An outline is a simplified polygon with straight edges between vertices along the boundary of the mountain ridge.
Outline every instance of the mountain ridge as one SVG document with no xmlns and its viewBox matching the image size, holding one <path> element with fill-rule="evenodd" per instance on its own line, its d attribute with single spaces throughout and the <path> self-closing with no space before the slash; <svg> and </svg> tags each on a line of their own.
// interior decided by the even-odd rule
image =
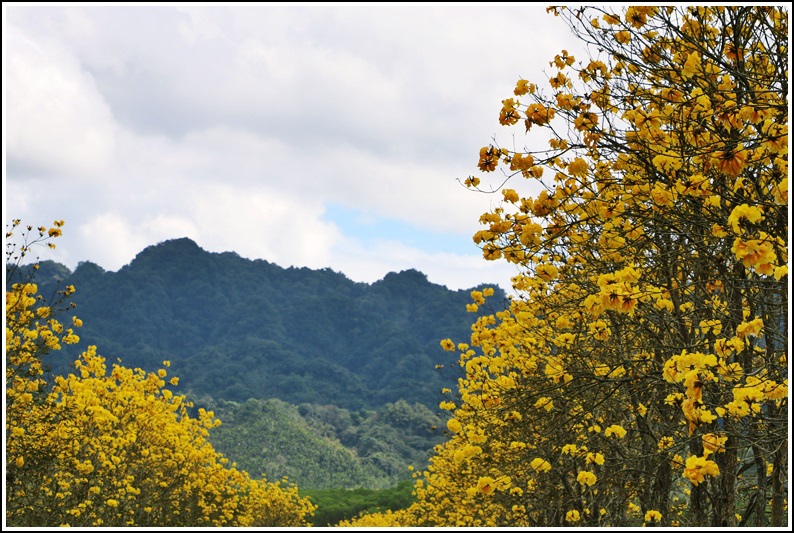
<svg viewBox="0 0 794 533">
<path fill-rule="evenodd" d="M 189 238 L 178 238 L 145 247 L 131 262 L 114 273 L 88 261 L 80 262 L 74 271 L 52 261 L 42 261 L 36 275 L 46 296 L 58 285 L 75 285 L 75 312 L 85 323 L 77 350 L 93 343 L 110 362 L 120 357 L 124 365 L 153 370 L 168 359 L 183 391 L 230 401 L 276 398 L 295 404 L 308 403 L 335 405 L 352 409 L 373 408 L 403 399 L 436 409 L 442 387 L 455 389 L 460 372 L 454 354 L 440 349 L 440 339 L 468 340 L 471 325 L 479 313 L 466 313 L 471 291 L 485 285 L 455 291 L 429 281 L 425 274 L 415 269 L 391 272 L 374 283 L 355 282 L 333 269 L 285 268 L 261 259 L 246 259 L 233 252 L 207 252 Z M 496 286 L 495 303 L 505 294 Z M 65 371 L 63 363 L 52 365 Z M 69 361 L 78 353 L 72 349 Z"/>
<path fill-rule="evenodd" d="M 39 262 L 56 264 L 70 273 L 73 274 L 82 268 L 98 269 L 104 272 L 118 272 L 131 268 L 133 264 L 148 261 L 150 257 L 159 255 L 160 251 L 164 249 L 171 250 L 177 248 L 189 253 L 194 252 L 223 256 L 229 256 L 257 264 L 261 263 L 278 267 L 285 270 L 314 271 L 332 272 L 356 284 L 371 285 L 383 282 L 396 275 L 404 275 L 422 279 L 427 283 L 449 289 L 446 285 L 430 281 L 426 273 L 414 268 L 409 268 L 398 271 L 389 271 L 381 278 L 372 282 L 354 281 L 345 274 L 330 267 L 312 268 L 291 266 L 285 267 L 265 259 L 248 259 L 231 250 L 220 252 L 212 252 L 204 249 L 189 237 L 178 237 L 164 240 L 147 246 L 128 263 L 116 270 L 109 270 L 90 260 L 79 261 L 75 268 L 71 269 L 67 266 L 52 260 L 44 260 Z M 479 284 L 470 288 L 456 289 L 460 291 L 470 291 L 487 284 Z"/>
</svg>

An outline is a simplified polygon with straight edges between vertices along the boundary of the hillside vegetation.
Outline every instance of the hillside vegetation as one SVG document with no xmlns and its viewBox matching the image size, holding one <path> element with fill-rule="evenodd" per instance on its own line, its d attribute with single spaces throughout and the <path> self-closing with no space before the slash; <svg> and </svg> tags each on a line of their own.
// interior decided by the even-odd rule
<svg viewBox="0 0 794 533">
<path fill-rule="evenodd" d="M 244 402 L 250 398 L 277 398 L 293 404 L 309 403 L 353 409 L 373 409 L 402 400 L 437 410 L 442 388 L 454 388 L 462 373 L 453 356 L 440 348 L 439 341 L 452 333 L 465 338 L 479 313 L 466 313 L 470 290 L 453 291 L 433 283 L 417 270 L 390 273 L 374 284 L 357 283 L 330 269 L 283 268 L 263 260 L 248 260 L 232 252 L 210 254 L 185 237 L 143 249 L 130 264 L 113 273 L 87 261 L 73 271 L 52 261 L 42 261 L 36 276 L 44 295 L 51 293 L 59 286 L 74 285 L 73 301 L 86 325 L 79 343 L 53 362 L 53 370 L 66 371 L 63 361 L 70 361 L 90 344 L 98 345 L 109 360 L 121 358 L 126 366 L 152 369 L 168 358 L 175 374 L 181 377 L 180 390 L 196 397 L 208 396 L 220 400 Z"/>
<path fill-rule="evenodd" d="M 295 406 L 276 399 L 262 400 L 250 399 L 242 403 L 223 401 L 213 403 L 213 411 L 223 423 L 209 435 L 214 447 L 235 462 L 239 468 L 255 475 L 265 474 L 268 479 L 288 478 L 302 489 L 355 488 L 386 488 L 411 478 L 410 465 L 417 470 L 425 468 L 433 446 L 440 443 L 444 436 L 436 415 L 421 404 L 411 405 L 404 401 L 386 405 L 375 411 L 349 411 L 343 408 L 305 404 Z"/>
</svg>

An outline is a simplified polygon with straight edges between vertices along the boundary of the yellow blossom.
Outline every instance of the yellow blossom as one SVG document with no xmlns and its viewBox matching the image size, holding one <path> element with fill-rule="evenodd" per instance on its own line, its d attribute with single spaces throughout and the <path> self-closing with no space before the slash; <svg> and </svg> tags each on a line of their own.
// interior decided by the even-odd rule
<svg viewBox="0 0 794 533">
<path fill-rule="evenodd" d="M 704 457 L 708 457 L 711 453 L 718 452 L 724 452 L 725 450 L 724 445 L 727 440 L 727 436 L 719 436 L 712 433 L 702 435 L 702 439 L 704 450 Z"/>
<path fill-rule="evenodd" d="M 481 493 L 485 495 L 490 495 L 495 489 L 495 481 L 493 477 L 487 476 L 482 476 L 478 481 L 477 490 Z"/>
<path fill-rule="evenodd" d="M 627 432 L 622 426 L 618 425 L 612 425 L 605 429 L 605 436 L 609 437 L 613 435 L 619 439 L 624 438 Z"/>
<path fill-rule="evenodd" d="M 459 433 L 462 429 L 462 424 L 457 419 L 453 418 L 451 418 L 447 423 L 447 427 L 450 432 L 455 433 Z"/>
<path fill-rule="evenodd" d="M 586 471 L 581 471 L 577 476 L 577 482 L 584 486 L 584 485 L 591 486 L 595 484 L 598 478 L 592 472 Z"/>
<path fill-rule="evenodd" d="M 530 467 L 534 470 L 538 472 L 547 472 L 551 470 L 551 464 L 547 461 L 541 458 L 534 458 L 530 463 Z"/>
<path fill-rule="evenodd" d="M 686 461 L 686 466 L 683 473 L 683 476 L 690 480 L 694 486 L 704 481 L 705 476 L 718 476 L 720 473 L 719 468 L 715 462 L 699 456 L 689 456 Z"/>
</svg>

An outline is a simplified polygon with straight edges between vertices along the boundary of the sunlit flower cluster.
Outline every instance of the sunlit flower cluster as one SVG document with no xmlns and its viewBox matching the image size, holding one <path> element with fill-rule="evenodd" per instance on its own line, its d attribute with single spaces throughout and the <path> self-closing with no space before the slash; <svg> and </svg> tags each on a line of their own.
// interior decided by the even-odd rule
<svg viewBox="0 0 794 533">
<path fill-rule="evenodd" d="M 188 415 L 189 402 L 169 389 L 179 382 L 174 376 L 168 379 L 167 362 L 156 373 L 114 365 L 110 371 L 94 346 L 90 346 L 74 363 L 71 374 L 56 377 L 51 388 L 44 385 L 42 357 L 78 340 L 73 330 L 62 325 L 55 317 L 59 310 L 40 301 L 35 283 L 12 283 L 6 293 L 6 472 L 6 517 L 8 525 L 41 527 L 62 526 L 306 526 L 315 507 L 284 480 L 273 484 L 264 478 L 256 480 L 228 463 L 206 440 L 210 429 L 220 424 L 212 412 L 199 409 L 197 419 Z M 65 298 L 76 291 L 70 285 L 62 294 Z M 80 319 L 72 317 L 73 327 L 81 327 Z M 61 233 L 50 231 L 48 236 L 57 237 Z"/>
<path fill-rule="evenodd" d="M 417 502 L 395 522 L 393 514 L 383 519 L 390 525 L 515 526 L 737 525 L 736 516 L 723 510 L 740 507 L 739 499 L 763 486 L 770 522 L 784 526 L 786 450 L 778 444 L 787 429 L 787 278 L 788 236 L 787 71 L 784 67 L 788 25 L 785 8 L 630 6 L 617 13 L 607 8 L 548 8 L 602 52 L 595 58 L 575 58 L 565 50 L 553 56 L 544 84 L 521 79 L 501 106 L 500 121 L 523 132 L 548 132 L 549 140 L 525 149 L 489 145 L 480 151 L 479 170 L 491 173 L 501 168 L 508 178 L 493 183 L 501 201 L 479 218 L 483 227 L 473 237 L 486 260 L 506 260 L 520 270 L 512 280 L 516 294 L 499 310 L 476 319 L 469 342 L 459 351 L 462 376 L 455 401 L 445 404 L 451 415 L 450 440 L 440 448 L 416 483 Z M 770 464 L 775 487 L 755 472 L 755 464 Z M 483 311 L 485 295 L 473 294 L 469 309 Z M 533 178 L 533 194 L 513 178 Z M 495 483 L 505 475 L 513 482 L 505 491 Z M 453 352 L 452 340 L 441 345 Z"/>
</svg>

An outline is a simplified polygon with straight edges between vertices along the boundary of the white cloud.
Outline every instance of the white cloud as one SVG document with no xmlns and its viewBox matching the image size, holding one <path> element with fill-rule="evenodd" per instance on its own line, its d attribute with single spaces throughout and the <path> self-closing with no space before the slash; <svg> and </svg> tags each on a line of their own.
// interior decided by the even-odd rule
<svg viewBox="0 0 794 533">
<path fill-rule="evenodd" d="M 417 236 L 423 231 L 469 244 L 481 213 L 492 208 L 501 196 L 471 193 L 456 181 L 476 172 L 477 152 L 496 132 L 510 140 L 510 133 L 499 129 L 497 117 L 501 99 L 509 96 L 519 75 L 542 82 L 541 70 L 560 48 L 573 49 L 566 30 L 540 7 L 479 5 L 259 5 L 253 6 L 9 6 L 4 31 L 4 81 L 8 95 L 7 130 L 9 214 L 36 225 L 63 218 L 67 223 L 54 257 L 74 267 L 78 260 L 92 260 L 111 270 L 127 263 L 144 247 L 166 239 L 187 236 L 209 251 L 229 251 L 286 265 L 336 268 L 355 278 L 380 279 L 389 271 L 418 268 L 436 283 L 474 285 L 491 277 L 507 278 L 508 265 L 483 261 L 471 246 L 441 253 Z M 406 238 L 376 246 L 348 226 L 343 231 L 324 215 L 329 205 L 338 205 L 376 219 L 397 221 Z"/>
<path fill-rule="evenodd" d="M 259 188 L 256 192 L 242 191 L 238 188 L 219 185 L 209 185 L 199 190 L 185 192 L 192 218 L 198 222 L 201 234 L 199 245 L 210 251 L 234 251 L 244 257 L 253 258 L 264 258 L 283 266 L 306 266 L 312 268 L 324 268 L 331 262 L 330 248 L 339 236 L 335 226 L 321 219 L 323 213 L 321 206 L 276 191 Z"/>
<path fill-rule="evenodd" d="M 177 216 L 165 214 L 158 214 L 151 218 L 147 218 L 141 225 L 141 232 L 147 243 L 155 243 L 176 238 L 187 237 L 195 240 L 200 239 L 201 231 L 192 220 L 182 216 Z"/>
<path fill-rule="evenodd" d="M 7 153 L 11 167 L 40 176 L 56 176 L 67 175 L 73 179 L 97 176 L 101 172 L 108 170 L 114 155 L 115 126 L 111 112 L 96 89 L 92 76 L 81 69 L 74 56 L 54 43 L 42 40 L 34 41 L 18 28 L 9 25 L 6 44 L 14 50 L 8 54 L 8 64 L 4 71 L 4 83 L 7 88 Z"/>
<path fill-rule="evenodd" d="M 342 272 L 355 281 L 361 281 L 369 283 L 382 279 L 387 272 L 415 269 L 425 273 L 430 281 L 437 284 L 444 285 L 453 290 L 470 288 L 483 283 L 501 286 L 505 291 L 510 289 L 510 278 L 517 273 L 514 266 L 504 263 L 486 262 L 481 255 L 473 254 L 469 255 L 444 252 L 425 251 L 390 240 L 379 240 L 362 245 L 359 241 L 344 238 L 339 240 L 333 249 L 333 261 L 330 267 Z"/>
<path fill-rule="evenodd" d="M 116 212 L 105 212 L 92 216 L 77 227 L 78 240 L 76 244 L 83 250 L 93 250 L 92 255 L 83 259 L 93 261 L 108 270 L 117 270 L 129 262 L 140 251 L 150 243 L 145 234 L 133 225 L 122 215 Z M 71 231 L 66 226 L 64 232 Z"/>
</svg>

